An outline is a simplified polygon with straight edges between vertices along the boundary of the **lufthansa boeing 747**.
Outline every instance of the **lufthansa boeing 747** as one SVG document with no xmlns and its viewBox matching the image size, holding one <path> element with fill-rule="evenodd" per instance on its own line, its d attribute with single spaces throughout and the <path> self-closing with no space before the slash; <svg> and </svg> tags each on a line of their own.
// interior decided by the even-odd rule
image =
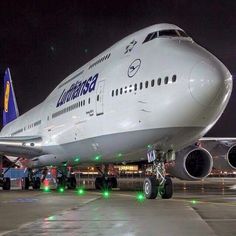
<svg viewBox="0 0 236 236">
<path fill-rule="evenodd" d="M 151 166 L 152 174 L 144 180 L 143 188 L 146 198 L 153 199 L 159 194 L 162 198 L 171 198 L 173 193 L 171 178 L 166 173 L 182 179 L 193 180 L 204 178 L 210 173 L 213 165 L 213 158 L 209 151 L 200 145 L 192 145 L 199 141 L 216 122 L 223 112 L 229 100 L 232 89 L 232 76 L 226 67 L 215 56 L 199 45 L 180 28 L 171 24 L 157 24 L 134 33 L 116 43 L 63 80 L 50 94 L 44 101 L 24 114 L 19 114 L 9 69 L 6 70 L 4 81 L 4 95 L 3 128 L 0 134 L 0 152 L 2 156 L 21 161 L 28 169 L 28 176 L 22 179 L 22 188 L 27 190 L 31 184 L 35 190 L 40 188 L 40 179 L 36 177 L 34 169 L 41 170 L 48 166 L 54 166 L 59 170 L 75 165 L 93 165 L 97 167 L 111 163 L 136 162 L 147 159 Z M 96 188 L 107 188 L 117 186 L 116 177 L 110 177 L 106 170 L 101 176 L 96 178 L 95 184 Z M 58 186 L 76 187 L 76 179 L 69 171 L 61 171 L 62 175 L 58 180 Z M 2 172 L 1 183 L 3 189 L 10 189 L 10 180 Z"/>
</svg>

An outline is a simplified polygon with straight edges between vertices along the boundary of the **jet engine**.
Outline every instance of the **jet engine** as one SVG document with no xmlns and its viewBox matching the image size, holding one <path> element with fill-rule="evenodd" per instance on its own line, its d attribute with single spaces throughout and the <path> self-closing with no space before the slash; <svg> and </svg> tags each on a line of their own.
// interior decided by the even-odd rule
<svg viewBox="0 0 236 236">
<path fill-rule="evenodd" d="M 184 180 L 198 180 L 207 177 L 210 173 L 212 169 L 213 164 L 213 160 L 211 154 L 205 149 L 197 147 L 189 147 L 187 148 L 182 150 L 176 153 L 176 158 L 174 162 L 175 163 L 167 164 L 166 171 L 173 176 Z"/>
<path fill-rule="evenodd" d="M 233 145 L 229 147 L 222 144 L 220 147 L 219 145 L 212 150 L 214 165 L 213 163 L 214 168 L 221 170 L 226 171 L 236 170 L 236 144 Z"/>
</svg>

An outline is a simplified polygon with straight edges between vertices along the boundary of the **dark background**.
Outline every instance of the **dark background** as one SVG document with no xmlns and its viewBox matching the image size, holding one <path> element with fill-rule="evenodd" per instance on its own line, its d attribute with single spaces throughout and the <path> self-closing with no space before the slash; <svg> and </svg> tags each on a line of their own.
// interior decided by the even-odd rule
<svg viewBox="0 0 236 236">
<path fill-rule="evenodd" d="M 19 109 L 21 114 L 43 101 L 59 82 L 74 71 L 120 39 L 138 30 L 153 24 L 166 22 L 176 24 L 182 28 L 198 43 L 206 48 L 215 55 L 228 67 L 233 75 L 236 71 L 236 0 L 200 0 L 196 1 L 186 0 L 133 0 L 125 1 L 121 0 L 113 1 L 96 0 L 62 1 L 14 1 L 10 0 L 6 1 L 0 0 L 0 74 L 2 75 L 6 67 L 10 67 Z M 230 102 L 223 115 L 208 135 L 213 136 L 236 136 L 236 113 L 234 108 L 236 103 L 236 93 L 234 89 Z"/>
</svg>

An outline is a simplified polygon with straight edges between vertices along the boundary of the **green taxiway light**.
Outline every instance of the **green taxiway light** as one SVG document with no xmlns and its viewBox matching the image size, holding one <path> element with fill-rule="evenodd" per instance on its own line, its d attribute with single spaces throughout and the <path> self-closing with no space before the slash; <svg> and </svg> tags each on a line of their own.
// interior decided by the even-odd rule
<svg viewBox="0 0 236 236">
<path fill-rule="evenodd" d="M 152 148 L 152 146 L 153 145 L 149 144 L 147 146 L 148 149 Z"/>
<path fill-rule="evenodd" d="M 117 156 L 118 157 L 122 157 L 122 153 L 118 153 Z"/>
<path fill-rule="evenodd" d="M 142 202 L 145 200 L 145 197 L 143 193 L 137 193 L 136 197 L 137 201 Z"/>
<path fill-rule="evenodd" d="M 55 220 L 55 216 L 50 216 L 46 219 L 51 220 Z"/>
<path fill-rule="evenodd" d="M 102 158 L 100 157 L 102 156 L 98 155 L 96 157 L 95 155 L 95 160 L 98 161 Z"/>
<path fill-rule="evenodd" d="M 60 187 L 59 190 L 60 193 L 63 193 L 64 192 L 64 188 L 62 187 Z"/>
<path fill-rule="evenodd" d="M 78 157 L 73 161 L 78 162 L 80 161 L 80 158 Z"/>
<path fill-rule="evenodd" d="M 49 192 L 50 191 L 50 187 L 49 186 L 45 186 L 44 188 L 44 192 Z"/>
<path fill-rule="evenodd" d="M 197 201 L 193 199 L 194 200 L 191 200 L 192 205 L 193 204 L 197 204 Z"/>
<path fill-rule="evenodd" d="M 77 190 L 78 195 L 84 195 L 85 193 L 84 189 L 80 188 L 79 190 L 78 188 L 78 192 Z"/>
<path fill-rule="evenodd" d="M 108 191 L 104 191 L 103 194 L 104 199 L 105 198 L 109 198 L 110 194 Z"/>
</svg>

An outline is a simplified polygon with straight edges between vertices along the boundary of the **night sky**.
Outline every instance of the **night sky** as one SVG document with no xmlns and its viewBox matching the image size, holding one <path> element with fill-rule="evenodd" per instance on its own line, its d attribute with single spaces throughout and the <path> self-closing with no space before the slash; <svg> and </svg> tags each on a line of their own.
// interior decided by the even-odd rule
<svg viewBox="0 0 236 236">
<path fill-rule="evenodd" d="M 130 34 L 145 27 L 158 23 L 172 23 L 181 27 L 198 43 L 218 57 L 228 68 L 232 74 L 236 74 L 236 0 L 204 0 L 200 1 L 182 0 L 132 0 L 126 1 L 122 0 L 116 1 L 110 0 L 105 1 L 101 0 L 59 1 L 42 0 L 36 1 L 9 1 L 0 0 L 0 74 L 3 74 L 6 67 L 10 67 L 19 109 L 21 114 L 43 101 L 59 82 L 67 76 L 117 41 Z M 234 88 L 229 105 L 223 115 L 215 126 L 207 135 L 211 136 L 236 136 L 236 113 L 235 109 L 236 99 L 236 91 Z"/>
</svg>

